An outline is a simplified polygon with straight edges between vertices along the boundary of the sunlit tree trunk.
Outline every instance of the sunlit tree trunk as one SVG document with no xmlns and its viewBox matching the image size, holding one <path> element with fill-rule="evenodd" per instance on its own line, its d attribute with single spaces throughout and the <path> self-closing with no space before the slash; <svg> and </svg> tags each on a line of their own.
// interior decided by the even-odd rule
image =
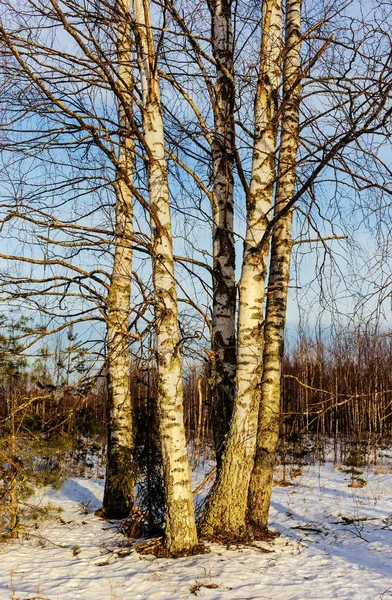
<svg viewBox="0 0 392 600">
<path fill-rule="evenodd" d="M 130 6 L 120 0 L 118 5 L 119 13 L 118 40 L 118 84 L 124 100 L 128 106 L 120 105 L 118 110 L 120 127 L 117 178 L 115 182 L 116 205 L 115 240 L 114 260 L 110 286 L 106 301 L 107 313 L 107 367 L 108 389 L 108 433 L 106 478 L 103 505 L 105 516 L 112 518 L 122 518 L 128 516 L 134 504 L 134 464 L 133 460 L 134 430 L 130 384 L 130 365 L 129 336 L 131 281 L 132 265 L 133 195 L 129 184 L 132 179 L 134 164 L 134 144 L 126 112 L 132 110 L 132 101 L 133 79 L 131 63 Z"/>
<path fill-rule="evenodd" d="M 292 240 L 292 211 L 288 211 L 277 223 L 274 229 L 272 239 L 264 338 L 263 371 L 256 454 L 249 490 L 249 517 L 251 522 L 261 528 L 267 527 L 272 488 L 274 461 L 279 435 L 279 429 L 282 363 Z M 287 0 L 286 30 L 284 70 L 284 92 L 282 108 L 281 138 L 275 208 L 276 216 L 283 209 L 294 194 L 296 171 L 296 158 L 298 147 L 298 130 L 300 95 L 300 52 L 301 0 Z"/>
<path fill-rule="evenodd" d="M 255 139 L 250 190 L 247 200 L 247 224 L 240 287 L 237 345 L 237 374 L 236 378 L 237 392 L 232 420 L 220 471 L 213 489 L 209 496 L 201 518 L 201 530 L 208 534 L 223 532 L 234 535 L 242 535 L 246 528 L 247 497 L 254 456 L 259 402 L 263 343 L 262 335 L 264 292 L 269 243 L 261 243 L 266 230 L 273 197 L 273 185 L 275 177 L 276 127 L 275 117 L 280 83 L 280 62 L 282 27 L 282 9 L 280 0 L 269 0 L 264 3 L 259 77 L 255 102 Z"/>
<path fill-rule="evenodd" d="M 18 527 L 19 523 L 18 487 L 18 470 L 16 467 L 12 473 L 12 477 L 10 483 L 10 492 L 9 496 L 10 502 L 10 537 L 16 539 L 19 537 Z M 15 393 L 13 389 L 10 391 L 11 395 L 11 453 L 13 458 L 16 458 L 17 454 L 17 448 L 15 418 Z M 15 383 L 15 378 L 11 376 L 12 383 Z"/>
<path fill-rule="evenodd" d="M 158 414 L 164 466 L 165 496 L 165 543 L 168 550 L 174 553 L 188 550 L 197 544 L 197 539 L 189 465 L 186 443 L 183 409 L 182 364 L 180 353 L 180 337 L 178 321 L 178 310 L 174 271 L 167 163 L 165 155 L 163 124 L 155 48 L 151 25 L 149 0 L 134 0 L 135 26 L 137 36 L 143 96 L 143 130 L 149 166 L 148 179 L 152 228 L 152 245 L 153 280 L 155 292 L 155 316 L 157 343 L 158 377 Z"/>
<path fill-rule="evenodd" d="M 233 228 L 234 152 L 234 110 L 235 88 L 233 70 L 233 40 L 231 22 L 231 14 L 232 0 L 214 0 L 211 6 L 212 26 L 212 44 L 217 72 L 215 88 L 214 121 L 214 133 L 212 141 L 213 183 L 213 317 L 212 321 L 213 353 L 212 386 L 213 429 L 215 449 L 218 469 L 220 468 L 224 439 L 228 431 L 234 401 L 235 389 L 236 356 L 235 327 L 236 309 L 235 254 Z"/>
</svg>

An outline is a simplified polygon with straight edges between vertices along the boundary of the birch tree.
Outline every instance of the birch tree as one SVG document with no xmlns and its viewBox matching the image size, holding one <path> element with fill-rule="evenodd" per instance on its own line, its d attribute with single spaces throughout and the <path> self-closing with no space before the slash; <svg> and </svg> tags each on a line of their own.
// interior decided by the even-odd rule
<svg viewBox="0 0 392 600">
<path fill-rule="evenodd" d="M 272 234 L 267 300 L 265 315 L 264 334 L 263 369 L 261 385 L 261 401 L 260 405 L 255 459 L 250 483 L 248 500 L 250 522 L 260 528 L 266 528 L 272 490 L 273 469 L 279 436 L 281 385 L 281 375 L 286 316 L 292 242 L 292 220 L 293 212 L 291 208 L 276 224 Z M 301 92 L 300 50 L 301 42 L 301 0 L 288 0 L 287 4 L 285 24 L 285 51 L 283 73 L 283 89 L 280 146 L 274 213 L 276 215 L 284 208 L 295 193 L 296 163 L 299 135 L 299 111 Z"/>
<path fill-rule="evenodd" d="M 1 39 L 7 51 L 6 71 L 13 74 L 16 89 L 22 85 L 33 91 L 35 102 L 29 102 L 26 113 L 23 106 L 27 99 L 21 94 L 10 113 L 22 116 L 9 121 L 9 136 L 13 141 L 6 149 L 27 162 L 41 145 L 43 149 L 41 161 L 61 165 L 68 173 L 79 169 L 72 157 L 72 147 L 86 156 L 93 154 L 90 147 L 94 146 L 101 162 L 101 175 L 95 177 L 94 161 L 75 176 L 75 188 L 71 191 L 58 180 L 61 167 L 55 167 L 48 194 L 54 189 L 63 198 L 59 203 L 63 208 L 62 214 L 43 205 L 45 195 L 39 197 L 39 209 L 18 203 L 11 218 L 24 221 L 37 230 L 50 231 L 44 239 L 47 246 L 56 248 L 63 256 L 51 263 L 65 269 L 67 276 L 21 278 L 20 282 L 31 285 L 27 297 L 38 295 L 34 285 L 44 285 L 44 298 L 59 299 L 60 303 L 75 295 L 69 289 L 75 286 L 83 290 L 79 297 L 85 299 L 90 292 L 99 313 L 90 319 L 105 320 L 107 335 L 108 412 L 108 457 L 103 508 L 109 518 L 127 517 L 132 507 L 134 494 L 133 430 L 130 390 L 130 333 L 132 256 L 135 239 L 133 228 L 133 195 L 134 133 L 131 127 L 134 91 L 131 52 L 130 5 L 121 0 L 107 11 L 112 20 L 105 20 L 102 12 L 92 24 L 87 13 L 82 7 L 65 3 L 61 7 L 53 0 L 49 6 L 31 5 L 29 25 L 18 30 L 18 21 L 22 16 L 12 7 L 9 12 L 10 23 L 9 30 L 1 23 Z M 80 203 L 76 210 L 71 209 L 72 194 L 84 196 L 80 188 L 84 185 L 93 193 L 106 185 L 104 169 L 115 174 L 110 182 L 115 196 L 114 254 L 111 272 L 77 268 L 66 252 L 78 258 L 94 251 L 94 243 L 98 252 L 113 247 L 108 232 L 87 225 Z M 97 99 L 101 89 L 110 94 L 117 109 L 118 122 L 113 122 Z M 19 123 L 22 131 L 26 128 L 26 114 L 31 119 L 26 141 L 14 136 L 14 122 Z M 42 261 L 33 256 L 13 258 L 46 268 L 51 264 L 47 257 Z M 73 47 L 69 52 L 58 46 L 56 36 L 60 32 Z M 48 42 L 36 16 L 55 32 L 52 40 Z M 35 128 L 43 107 L 47 108 L 45 126 L 42 132 Z M 101 45 L 97 48 L 88 34 L 89 27 L 94 30 Z M 117 128 L 113 136 L 108 130 L 109 123 Z M 90 219 L 100 209 L 99 205 L 90 211 Z M 64 327 L 74 323 L 67 314 Z M 85 92 L 86 72 L 89 84 L 89 92 Z M 100 293 L 93 290 L 94 285 L 100 288 Z M 61 314 L 61 305 L 55 310 Z"/>
<path fill-rule="evenodd" d="M 112 275 L 106 301 L 107 311 L 107 332 L 108 416 L 107 462 L 103 508 L 106 516 L 110 518 L 120 518 L 127 517 L 132 509 L 134 500 L 134 431 L 131 392 L 131 366 L 129 344 L 129 333 L 131 310 L 132 242 L 133 230 L 133 195 L 128 183 L 132 181 L 134 162 L 134 144 L 133 135 L 127 114 L 132 113 L 133 95 L 133 84 L 130 15 L 130 5 L 120 0 L 118 6 L 118 38 L 117 47 L 119 92 L 123 100 L 118 109 L 119 127 L 119 142 L 117 176 L 114 184 L 116 197 L 115 232 L 115 244 Z"/>
<path fill-rule="evenodd" d="M 220 467 L 225 435 L 227 434 L 232 413 L 235 393 L 236 351 L 236 302 L 235 257 L 233 224 L 234 210 L 234 146 L 235 142 L 234 119 L 235 95 L 232 19 L 232 0 L 214 0 L 210 5 L 212 24 L 212 48 L 216 66 L 215 100 L 213 105 L 214 117 L 214 133 L 212 141 L 213 187 L 213 286 L 212 331 L 213 366 L 212 381 L 213 423 L 214 440 L 218 470 Z"/>
<path fill-rule="evenodd" d="M 385 41 L 384 34 L 372 26 L 364 28 L 360 20 L 353 19 L 351 37 L 349 44 L 342 33 L 343 40 L 322 32 L 324 26 L 331 26 L 332 31 L 337 32 L 335 19 L 344 19 L 340 27 L 345 31 L 344 18 L 345 5 L 329 7 L 321 20 L 308 30 L 308 34 L 316 30 L 316 36 L 321 42 L 317 50 L 312 52 L 307 64 L 301 64 L 300 57 L 301 44 L 307 37 L 306 33 L 301 35 L 301 2 L 288 0 L 286 4 L 286 28 L 284 78 L 284 91 L 280 108 L 281 122 L 279 163 L 276 187 L 274 216 L 269 221 L 266 234 L 272 234 L 272 240 L 267 302 L 264 331 L 263 375 L 261 384 L 262 394 L 259 415 L 256 455 L 250 485 L 248 501 L 249 519 L 252 526 L 263 529 L 267 526 L 272 487 L 273 468 L 279 433 L 282 357 L 292 241 L 292 210 L 303 197 L 309 194 L 310 202 L 315 202 L 315 188 L 322 183 L 324 169 L 326 181 L 330 181 L 331 172 L 342 188 L 346 186 L 365 191 L 354 182 L 365 179 L 368 189 L 387 190 L 384 177 L 379 177 L 384 168 L 379 165 L 372 173 L 369 167 L 370 158 L 378 164 L 376 147 L 388 136 L 388 121 L 391 110 L 387 102 L 390 86 L 390 58 L 376 51 Z M 299 124 L 300 107 L 304 113 L 310 109 L 304 103 L 302 91 L 307 84 L 310 97 L 313 93 L 326 97 L 325 85 L 330 93 L 330 105 L 323 106 L 316 115 L 309 111 L 308 122 Z M 320 69 L 314 77 L 307 75 L 315 64 L 320 65 L 321 56 L 327 64 L 325 74 Z M 309 125 L 313 135 L 313 153 L 307 146 L 308 139 L 302 130 Z M 365 147 L 367 158 L 366 176 L 360 167 Z M 332 130 L 330 115 L 340 116 Z M 312 241 L 324 242 L 316 226 L 317 239 Z M 302 155 L 299 162 L 297 154 L 300 141 Z M 351 56 L 352 72 L 346 71 Z M 358 47 L 365 49 L 358 58 Z M 308 165 L 303 172 L 300 163 Z M 345 82 L 340 90 L 342 76 Z M 375 136 L 379 141 L 374 145 Z"/>
<path fill-rule="evenodd" d="M 237 349 L 236 396 L 232 420 L 220 471 L 213 489 L 209 496 L 201 518 L 201 532 L 209 534 L 223 532 L 234 535 L 242 535 L 246 528 L 247 495 L 254 454 L 258 407 L 260 396 L 259 382 L 261 378 L 262 360 L 262 332 L 264 291 L 269 245 L 263 242 L 273 198 L 273 188 L 275 177 L 275 157 L 277 138 L 276 113 L 281 76 L 280 60 L 281 52 L 282 6 L 280 1 L 270 0 L 263 4 L 262 35 L 259 74 L 254 110 L 254 144 L 251 183 L 247 203 L 247 220 L 241 276 L 239 286 L 239 303 Z"/>
<path fill-rule="evenodd" d="M 193 82 L 201 80 L 198 96 L 204 95 L 212 115 L 211 124 L 205 109 L 187 90 L 192 79 L 178 76 L 174 61 L 167 60 L 170 77 L 166 75 L 174 89 L 191 110 L 195 118 L 195 124 L 207 144 L 205 161 L 211 171 L 210 181 L 204 183 L 200 171 L 188 163 L 184 164 L 178 157 L 178 150 L 172 156 L 194 180 L 210 202 L 212 215 L 212 267 L 211 370 L 210 379 L 213 417 L 212 422 L 215 452 L 218 470 L 220 466 L 224 440 L 231 417 L 235 393 L 236 337 L 236 298 L 234 224 L 235 117 L 234 43 L 232 27 L 233 11 L 233 0 L 215 0 L 206 3 L 206 10 L 203 4 L 185 3 L 165 0 L 165 4 L 177 27 L 173 43 L 173 48 L 181 37 L 189 55 L 189 69 L 192 73 Z M 195 142 L 195 137 L 190 132 L 189 124 L 180 121 L 177 113 L 173 118 L 182 132 Z M 204 28 L 210 28 L 208 48 L 199 42 L 203 37 Z M 202 159 L 203 144 L 197 141 L 195 147 L 198 157 Z M 200 21 L 194 16 L 184 17 L 188 10 L 191 15 L 198 15 Z"/>
<path fill-rule="evenodd" d="M 182 364 L 180 352 L 180 338 L 176 286 L 174 268 L 167 163 L 165 153 L 164 133 L 156 53 L 152 31 L 149 2 L 142 0 L 134 0 L 135 32 L 137 37 L 143 100 L 143 131 L 148 159 L 148 180 L 152 233 L 151 247 L 155 301 L 155 323 L 157 343 L 158 383 L 157 401 L 164 468 L 165 492 L 165 543 L 168 550 L 173 553 L 189 550 L 197 544 L 197 539 L 189 465 L 185 435 L 183 407 Z"/>
<path fill-rule="evenodd" d="M 129 345 L 136 316 L 152 301 L 144 289 L 150 271 L 133 274 L 142 299 L 138 308 L 132 305 L 131 270 L 138 260 L 135 249 L 152 255 L 159 391 L 158 406 L 166 471 L 166 544 L 171 552 L 188 551 L 196 542 L 196 537 L 182 411 L 181 355 L 185 336 L 180 332 L 177 290 L 183 291 L 187 302 L 204 317 L 213 309 L 212 343 L 215 361 L 213 378 L 218 477 L 200 522 L 202 532 L 240 535 L 246 531 L 246 515 L 265 528 L 278 419 L 280 359 L 289 268 L 292 212 L 297 207 L 308 215 L 320 206 L 319 194 L 329 195 L 331 180 L 359 193 L 368 186 L 387 189 L 388 169 L 382 163 L 382 145 L 389 136 L 391 82 L 390 41 L 382 28 L 345 15 L 346 2 L 320 6 L 310 1 L 304 19 L 308 30 L 299 35 L 299 0 L 265 0 L 261 16 L 257 3 L 238 12 L 240 4 L 224 0 L 189 4 L 184 0 L 154 4 L 152 24 L 148 0 L 111 3 L 27 2 L 28 10 L 0 0 L 3 10 L 0 37 L 4 52 L 1 106 L 10 117 L 3 129 L 2 148 L 11 153 L 11 167 L 0 171 L 10 173 L 12 192 L 3 192 L 1 207 L 2 238 L 15 228 L 13 240 L 27 230 L 23 252 L 2 253 L 2 298 L 38 308 L 53 328 L 100 321 L 100 343 L 106 330 L 112 428 L 105 504 L 120 507 L 117 515 L 128 514 L 133 502 L 132 430 L 129 391 Z M 172 217 L 180 190 L 199 210 L 198 218 L 215 229 L 211 249 L 201 235 L 192 248 L 202 256 L 201 262 L 188 257 L 186 264 L 203 268 L 204 256 L 211 256 L 214 297 L 203 312 L 196 302 L 208 287 L 201 276 L 192 291 L 175 279 Z M 235 306 L 233 207 L 234 187 L 240 218 L 242 195 L 246 196 L 246 229 L 234 232 L 245 238 L 237 315 Z M 212 211 L 195 202 L 185 184 L 192 177 L 199 198 L 210 199 Z M 185 105 L 193 111 L 191 119 L 181 122 L 176 111 Z M 11 275 L 11 266 L 23 264 L 32 272 Z M 222 440 L 227 430 L 233 396 L 234 409 L 222 457 Z M 170 189 L 177 168 L 187 175 Z M 176 212 L 177 226 L 188 218 L 186 210 Z M 259 419 L 255 473 L 249 493 Z M 161 102 L 160 95 L 163 81 L 172 87 Z M 377 165 L 374 178 L 368 169 L 370 155 Z M 286 18 L 286 40 L 283 49 L 282 12 Z M 176 28 L 165 20 L 169 10 L 175 18 Z M 256 478 L 258 468 L 263 475 L 262 492 Z M 265 283 L 268 274 L 268 300 L 265 314 Z M 272 242 L 269 274 L 267 267 L 271 235 Z M 139 63 L 131 68 L 137 47 Z"/>
<path fill-rule="evenodd" d="M 262 58 L 260 73 L 266 73 L 260 90 L 260 79 L 255 104 L 255 139 L 250 193 L 247 202 L 247 227 L 240 286 L 237 345 L 237 396 L 221 470 L 207 501 L 200 523 L 202 531 L 209 534 L 224 532 L 237 536 L 246 531 L 248 491 L 253 468 L 261 383 L 267 397 L 260 412 L 257 469 L 262 458 L 263 493 L 254 478 L 249 499 L 250 514 L 258 526 L 265 527 L 267 510 L 260 495 L 264 497 L 265 505 L 269 505 L 273 455 L 278 435 L 277 412 L 279 405 L 279 384 L 277 380 L 280 369 L 279 355 L 281 351 L 289 265 L 292 209 L 307 195 L 313 204 L 315 185 L 322 185 L 322 171 L 327 182 L 332 172 L 337 179 L 340 173 L 349 174 L 352 182 L 362 177 L 354 163 L 358 160 L 357 144 L 360 138 L 369 141 L 376 132 L 383 139 L 386 134 L 390 110 L 386 102 L 389 86 L 390 59 L 381 57 L 378 49 L 384 34 L 371 27 L 363 29 L 361 22 L 347 17 L 353 27 L 348 42 L 341 24 L 341 39 L 332 44 L 331 32 L 347 7 L 343 4 L 329 7 L 302 37 L 317 40 L 316 48 L 312 48 L 308 61 L 300 73 L 298 64 L 300 47 L 300 4 L 286 2 L 287 27 L 285 88 L 282 101 L 271 90 L 280 90 L 281 6 L 267 1 L 264 5 L 262 28 Z M 314 96 L 321 102 L 318 111 L 310 104 L 302 108 L 308 118 L 300 125 L 311 134 L 301 134 L 301 170 L 297 166 L 299 90 L 305 73 L 308 99 Z M 274 257 L 270 267 L 270 298 L 266 323 L 267 346 L 263 357 L 264 314 L 263 305 L 269 238 L 275 235 L 273 245 Z M 275 173 L 274 160 L 278 128 L 282 116 L 279 175 Z M 275 44 L 267 51 L 263 46 L 278 22 Z M 275 215 L 271 211 L 275 181 L 277 186 Z M 378 174 L 373 178 L 365 178 L 369 185 L 378 187 Z M 261 109 L 263 134 L 260 138 L 257 126 Z M 346 65 L 352 60 L 352 75 L 348 76 Z M 331 47 L 322 64 L 319 59 Z M 358 53 L 358 47 L 367 48 L 366 52 Z M 317 68 L 311 76 L 307 76 L 317 63 Z M 265 375 L 262 380 L 264 359 L 266 363 Z M 268 14 L 277 15 L 268 21 Z M 323 104 L 327 92 L 328 101 Z"/>
</svg>

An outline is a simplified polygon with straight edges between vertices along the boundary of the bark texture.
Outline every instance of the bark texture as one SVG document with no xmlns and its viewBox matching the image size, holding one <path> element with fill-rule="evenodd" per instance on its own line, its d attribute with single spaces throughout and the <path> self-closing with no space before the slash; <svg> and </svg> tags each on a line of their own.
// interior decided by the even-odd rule
<svg viewBox="0 0 392 600">
<path fill-rule="evenodd" d="M 262 38 L 259 77 L 255 102 L 255 137 L 250 192 L 247 202 L 247 225 L 240 284 L 237 347 L 237 371 L 236 380 L 237 392 L 233 415 L 222 461 L 222 465 L 215 484 L 208 498 L 201 519 L 201 532 L 211 535 L 222 532 L 237 536 L 245 533 L 248 489 L 254 458 L 258 410 L 260 397 L 261 363 L 263 345 L 262 336 L 264 292 L 268 251 L 268 244 L 260 244 L 265 232 L 272 203 L 275 174 L 276 128 L 275 118 L 281 75 L 280 62 L 282 27 L 282 9 L 280 0 L 268 0 L 264 5 Z"/>
<path fill-rule="evenodd" d="M 264 338 L 263 371 L 256 454 L 249 490 L 249 520 L 260 528 L 267 528 L 268 516 L 272 491 L 273 472 L 279 433 L 282 359 L 283 351 L 292 240 L 292 212 L 290 211 L 278 221 L 273 232 L 272 239 Z M 299 107 L 301 94 L 300 85 L 300 50 L 301 0 L 287 0 L 284 76 L 284 91 L 282 112 L 281 137 L 275 207 L 275 214 L 282 210 L 291 199 L 295 191 L 296 161 L 298 146 Z"/>
<path fill-rule="evenodd" d="M 143 96 L 143 130 L 149 161 L 148 181 L 152 216 L 152 246 L 153 280 L 155 292 L 155 313 L 157 344 L 158 374 L 158 411 L 164 468 L 165 498 L 165 545 L 170 552 L 175 553 L 188 550 L 197 544 L 197 540 L 190 472 L 186 443 L 183 412 L 182 366 L 179 346 L 180 342 L 177 299 L 175 283 L 167 166 L 165 154 L 163 125 L 159 85 L 153 36 L 151 27 L 149 1 L 145 0 L 134 0 L 135 24 L 137 35 Z"/>
<path fill-rule="evenodd" d="M 217 70 L 215 87 L 214 130 L 212 141 L 213 185 L 214 198 L 213 215 L 213 308 L 212 331 L 213 358 L 212 381 L 213 432 L 218 471 L 221 464 L 224 440 L 228 430 L 233 408 L 235 391 L 236 355 L 236 336 L 235 332 L 236 308 L 235 251 L 233 230 L 234 150 L 234 111 L 235 89 L 233 69 L 233 41 L 231 21 L 232 0 L 214 0 L 210 8 L 212 17 L 212 48 Z"/>
<path fill-rule="evenodd" d="M 18 471 L 16 468 L 11 477 L 11 480 L 9 484 L 9 511 L 10 517 L 9 521 L 10 537 L 16 540 L 19 536 L 18 528 L 19 522 L 18 488 Z M 13 391 L 11 393 L 11 453 L 14 459 L 17 455 L 16 441 L 15 412 L 15 399 Z"/>
<path fill-rule="evenodd" d="M 132 97 L 133 81 L 131 65 L 130 7 L 121 1 L 118 4 L 119 19 L 118 32 L 118 85 L 124 100 L 129 106 L 120 105 L 118 110 L 120 127 L 117 176 L 115 183 L 116 203 L 115 246 L 112 276 L 106 302 L 107 312 L 107 367 L 108 389 L 108 432 L 106 476 L 103 507 L 106 516 L 115 519 L 127 517 L 132 509 L 134 501 L 134 463 L 133 459 L 134 439 L 134 430 L 130 384 L 129 328 L 132 263 L 133 209 L 133 196 L 128 183 L 132 180 L 134 164 L 134 144 L 126 112 L 132 109 Z"/>
</svg>

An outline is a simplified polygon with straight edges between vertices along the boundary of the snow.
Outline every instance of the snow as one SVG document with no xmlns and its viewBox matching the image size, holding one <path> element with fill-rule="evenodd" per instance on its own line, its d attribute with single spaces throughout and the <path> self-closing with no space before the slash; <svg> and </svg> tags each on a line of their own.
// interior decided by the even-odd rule
<svg viewBox="0 0 392 600">
<path fill-rule="evenodd" d="M 259 542 L 251 547 L 227 548 L 213 543 L 209 554 L 173 560 L 138 555 L 112 523 L 108 523 L 95 516 L 94 511 L 101 506 L 104 481 L 98 478 L 71 478 L 60 491 L 46 491 L 40 501 L 64 508 L 63 512 L 35 528 L 30 528 L 28 536 L 1 545 L 0 600 L 145 600 L 149 599 L 170 600 L 200 598 L 212 600 L 297 600 L 330 598 L 368 600 L 392 598 L 392 472 L 387 468 L 375 470 L 373 466 L 363 475 L 368 484 L 361 488 L 349 488 L 350 477 L 328 461 L 325 465 L 304 467 L 301 475 L 293 480 L 294 486 L 274 488 L 271 512 L 271 526 L 282 534 L 271 543 Z M 199 481 L 203 474 L 198 470 L 195 476 Z"/>
</svg>

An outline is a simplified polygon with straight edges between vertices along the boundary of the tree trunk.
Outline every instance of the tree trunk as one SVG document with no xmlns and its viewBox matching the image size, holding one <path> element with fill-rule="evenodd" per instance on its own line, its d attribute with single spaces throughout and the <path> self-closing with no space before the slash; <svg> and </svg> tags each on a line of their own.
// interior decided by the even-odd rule
<svg viewBox="0 0 392 600">
<path fill-rule="evenodd" d="M 9 525 L 10 529 L 10 537 L 16 540 L 19 536 L 18 528 L 19 522 L 18 488 L 18 469 L 14 467 L 11 477 L 9 498 L 10 502 L 10 521 Z M 14 460 L 17 456 L 16 430 L 15 421 L 15 402 L 14 391 L 11 389 L 11 455 Z M 11 380 L 16 378 L 11 377 Z"/>
<path fill-rule="evenodd" d="M 281 25 L 282 13 L 280 0 L 269 0 L 264 4 L 262 41 L 259 76 L 255 104 L 255 137 L 250 192 L 247 202 L 247 225 L 240 285 L 240 297 L 238 323 L 237 375 L 236 379 L 237 391 L 233 415 L 220 470 L 215 484 L 209 496 L 200 521 L 201 531 L 209 535 L 224 532 L 235 536 L 242 535 L 246 529 L 246 522 L 248 487 L 253 465 L 258 411 L 260 395 L 261 363 L 263 344 L 262 335 L 264 292 L 268 251 L 268 243 L 261 243 L 268 223 L 268 214 L 271 210 L 275 172 L 276 130 L 275 116 L 280 79 Z"/>
<path fill-rule="evenodd" d="M 129 327 L 132 262 L 133 208 L 133 196 L 129 184 L 132 179 L 134 164 L 134 145 L 126 112 L 132 110 L 132 99 L 133 79 L 131 65 L 131 40 L 129 23 L 130 15 L 130 7 L 120 1 L 118 6 L 119 10 L 118 49 L 118 84 L 127 107 L 120 104 L 118 111 L 120 128 L 117 178 L 114 185 L 116 197 L 115 250 L 111 281 L 106 303 L 107 309 L 107 367 L 108 389 L 108 437 L 106 478 L 103 505 L 105 516 L 112 518 L 123 518 L 128 516 L 134 504 L 134 430 L 130 382 Z"/>
<path fill-rule="evenodd" d="M 183 404 L 182 369 L 176 288 L 175 284 L 167 164 L 165 155 L 163 122 L 155 51 L 150 18 L 149 2 L 145 0 L 134 0 L 135 22 L 138 45 L 143 97 L 143 130 L 149 162 L 148 184 L 150 197 L 152 228 L 152 256 L 153 278 L 155 293 L 155 317 L 157 341 L 158 379 L 158 412 L 164 467 L 165 499 L 165 545 L 170 552 L 175 553 L 189 550 L 197 544 L 197 539 L 191 483 L 190 468 L 187 451 L 184 423 Z"/>
<path fill-rule="evenodd" d="M 211 6 L 212 26 L 212 43 L 217 72 L 215 88 L 214 131 L 212 142 L 213 184 L 214 199 L 213 214 L 213 307 L 212 330 L 213 361 L 212 374 L 212 423 L 215 449 L 218 471 L 221 464 L 224 440 L 229 428 L 233 407 L 235 393 L 236 349 L 235 321 L 236 315 L 235 252 L 233 229 L 234 151 L 234 111 L 235 89 L 233 70 L 233 42 L 231 22 L 231 12 L 232 0 L 215 0 Z"/>
<path fill-rule="evenodd" d="M 256 454 L 249 490 L 249 520 L 260 528 L 267 528 L 272 488 L 274 463 L 279 436 L 281 377 L 291 251 L 292 245 L 292 211 L 279 220 L 273 231 L 268 286 L 268 295 L 264 336 L 263 371 Z M 284 65 L 284 91 L 282 117 L 282 127 L 275 209 L 275 214 L 279 213 L 291 199 L 295 191 L 296 159 L 298 144 L 298 129 L 300 94 L 300 50 L 301 0 L 287 0 L 287 6 L 285 46 L 287 50 Z"/>
</svg>

